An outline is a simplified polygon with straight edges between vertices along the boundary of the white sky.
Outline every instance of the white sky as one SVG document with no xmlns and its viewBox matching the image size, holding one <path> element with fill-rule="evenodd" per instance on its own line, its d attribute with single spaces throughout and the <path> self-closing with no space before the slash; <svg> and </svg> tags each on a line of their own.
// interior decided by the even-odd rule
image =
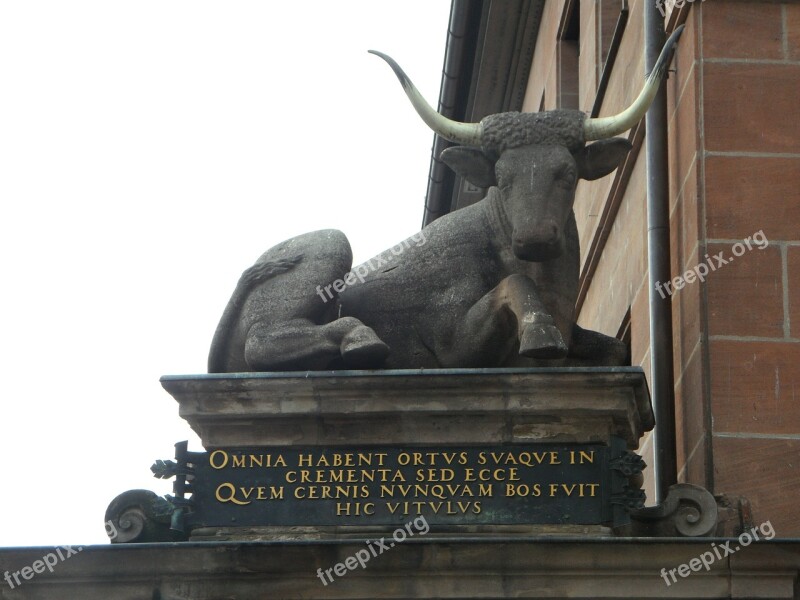
<svg viewBox="0 0 800 600">
<path fill-rule="evenodd" d="M 136 487 L 171 494 L 171 483 L 154 479 L 148 469 L 156 458 L 172 458 L 174 442 L 189 438 L 191 451 L 203 449 L 158 381 L 162 374 L 204 373 L 211 336 L 239 276 L 264 250 L 293 235 L 321 228 L 339 228 L 348 235 L 358 263 L 417 231 L 421 223 L 433 135 L 416 116 L 387 64 L 366 52 L 373 47 L 394 56 L 434 106 L 438 97 L 450 0 L 403 2 L 296 2 L 172 0 L 43 0 L 0 3 L 0 256 L 3 288 L 0 297 L 0 477 L 0 546 L 105 543 L 104 510 L 117 494 Z"/>
</svg>

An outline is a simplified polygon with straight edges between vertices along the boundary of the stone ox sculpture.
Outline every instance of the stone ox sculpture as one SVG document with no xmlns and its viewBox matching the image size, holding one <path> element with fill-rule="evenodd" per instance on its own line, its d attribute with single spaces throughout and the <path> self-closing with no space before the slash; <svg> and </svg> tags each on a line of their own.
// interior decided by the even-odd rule
<svg viewBox="0 0 800 600">
<path fill-rule="evenodd" d="M 489 191 L 482 201 L 439 218 L 414 237 L 351 271 L 352 253 L 345 235 L 336 230 L 323 230 L 294 237 L 268 250 L 243 274 L 217 328 L 209 356 L 209 372 L 365 368 L 503 367 L 577 364 L 618 365 L 626 360 L 625 346 L 616 339 L 578 327 L 574 313 L 579 277 L 579 241 L 572 207 L 578 178 L 593 180 L 611 173 L 631 149 L 628 140 L 612 137 L 629 129 L 641 119 L 656 94 L 679 30 L 668 41 L 635 103 L 617 116 L 590 119 L 582 112 L 570 110 L 490 115 L 477 124 L 456 122 L 443 117 L 428 105 L 396 62 L 384 54 L 373 52 L 390 64 L 422 120 L 439 135 L 463 145 L 446 149 L 440 158 L 465 178 Z"/>
</svg>

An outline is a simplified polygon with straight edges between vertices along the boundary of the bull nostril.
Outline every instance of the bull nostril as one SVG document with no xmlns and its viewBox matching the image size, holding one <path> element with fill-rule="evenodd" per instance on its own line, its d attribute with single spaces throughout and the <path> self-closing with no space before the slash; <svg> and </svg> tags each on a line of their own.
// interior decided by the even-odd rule
<svg viewBox="0 0 800 600">
<path fill-rule="evenodd" d="M 551 244 L 555 243 L 558 239 L 559 235 L 559 226 L 555 223 L 551 222 L 543 225 L 545 226 L 542 229 L 542 234 L 543 240 L 547 243 Z"/>
</svg>

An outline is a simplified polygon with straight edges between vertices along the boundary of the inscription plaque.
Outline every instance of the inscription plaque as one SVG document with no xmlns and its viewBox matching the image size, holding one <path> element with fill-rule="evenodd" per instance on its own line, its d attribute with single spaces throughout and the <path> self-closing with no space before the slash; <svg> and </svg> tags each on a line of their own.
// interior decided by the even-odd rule
<svg viewBox="0 0 800 600">
<path fill-rule="evenodd" d="M 220 526 L 308 526 L 397 525 L 422 514 L 431 525 L 595 524 L 619 524 L 624 521 L 624 509 L 643 505 L 643 492 L 628 486 L 628 478 L 642 470 L 641 458 L 625 450 L 624 442 L 616 437 L 611 444 L 536 444 L 400 447 L 395 445 L 367 446 L 217 448 L 204 453 L 188 452 L 178 443 L 177 462 L 166 476 L 177 475 L 176 488 L 182 505 L 181 517 L 185 528 Z M 165 476 L 163 463 L 158 476 Z M 191 493 L 191 498 L 183 499 L 183 493 Z"/>
</svg>

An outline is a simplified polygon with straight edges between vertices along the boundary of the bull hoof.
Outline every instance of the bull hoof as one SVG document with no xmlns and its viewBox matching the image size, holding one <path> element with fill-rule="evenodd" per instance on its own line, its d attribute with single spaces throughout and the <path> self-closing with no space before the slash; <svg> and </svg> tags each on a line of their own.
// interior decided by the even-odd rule
<svg viewBox="0 0 800 600">
<path fill-rule="evenodd" d="M 534 323 L 526 326 L 520 340 L 520 347 L 519 354 L 526 357 L 540 359 L 557 359 L 566 357 L 568 349 L 560 332 L 554 324 L 544 323 Z"/>
<path fill-rule="evenodd" d="M 363 325 L 355 328 L 345 335 L 341 344 L 341 355 L 346 367 L 357 369 L 366 369 L 380 367 L 388 356 L 390 349 L 377 335 L 371 328 Z"/>
</svg>

